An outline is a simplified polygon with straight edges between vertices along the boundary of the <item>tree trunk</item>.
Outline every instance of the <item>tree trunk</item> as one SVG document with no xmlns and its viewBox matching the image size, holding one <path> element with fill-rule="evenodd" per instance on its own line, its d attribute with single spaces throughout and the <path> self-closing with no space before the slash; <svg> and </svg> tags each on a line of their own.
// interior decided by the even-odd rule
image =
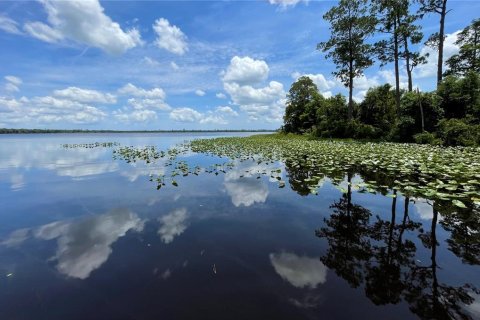
<svg viewBox="0 0 480 320">
<path fill-rule="evenodd" d="M 443 60 L 444 34 L 445 18 L 446 14 L 447 0 L 443 0 L 440 16 L 440 25 L 439 36 L 438 57 L 437 82 L 437 87 L 441 82 L 443 78 Z"/>
<path fill-rule="evenodd" d="M 349 79 L 349 93 L 348 112 L 348 119 L 349 121 L 352 120 L 353 116 L 353 73 L 353 62 L 351 59 L 349 67 L 350 68 Z"/>
<path fill-rule="evenodd" d="M 413 91 L 413 84 L 412 73 L 412 69 L 410 65 L 410 54 L 408 46 L 408 40 L 407 36 L 404 35 L 403 37 L 405 53 L 406 65 L 407 74 L 408 78 L 408 91 L 411 92 Z"/>
<path fill-rule="evenodd" d="M 420 92 L 418 88 L 417 89 L 417 93 L 419 101 L 420 112 L 421 118 L 421 125 L 422 133 L 425 132 L 424 125 L 424 115 L 422 103 L 422 97 L 420 96 Z"/>
<path fill-rule="evenodd" d="M 395 20 L 394 25 L 394 51 L 395 73 L 395 97 L 396 109 L 398 116 L 400 113 L 400 85 L 399 64 L 399 43 L 397 29 L 397 23 Z"/>
</svg>

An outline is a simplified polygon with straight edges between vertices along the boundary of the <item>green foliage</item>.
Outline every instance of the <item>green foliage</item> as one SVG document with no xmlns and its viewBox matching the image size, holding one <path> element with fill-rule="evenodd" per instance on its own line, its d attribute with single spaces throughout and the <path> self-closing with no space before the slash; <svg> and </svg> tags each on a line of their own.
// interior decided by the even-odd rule
<svg viewBox="0 0 480 320">
<path fill-rule="evenodd" d="M 284 131 L 294 133 L 302 133 L 307 131 L 315 125 L 318 106 L 323 101 L 323 97 L 319 94 L 316 86 L 310 78 L 305 76 L 299 78 L 297 81 L 293 83 L 287 95 L 287 101 L 284 119 Z"/>
<path fill-rule="evenodd" d="M 438 145 L 442 144 L 442 141 L 439 139 L 433 134 L 429 132 L 422 132 L 424 133 L 419 133 L 413 136 L 414 141 L 419 144 L 423 144 Z"/>
<path fill-rule="evenodd" d="M 480 72 L 480 19 L 474 19 L 472 23 L 461 31 L 458 35 L 455 44 L 460 47 L 459 53 L 452 56 L 446 62 L 449 68 L 446 73 L 446 75 L 465 75 L 470 72 Z"/>
<path fill-rule="evenodd" d="M 458 119 L 443 119 L 438 123 L 437 134 L 442 141 L 443 141 L 445 145 L 452 146 L 460 145 L 461 146 L 474 146 L 480 144 L 480 125 L 473 125 L 469 124 L 462 120 Z"/>
<path fill-rule="evenodd" d="M 315 131 L 315 135 L 320 137 L 337 138 L 343 138 L 348 137 L 347 133 L 348 111 L 346 100 L 342 95 L 339 94 L 324 100 L 317 110 L 317 123 Z"/>
<path fill-rule="evenodd" d="M 359 106 L 359 120 L 363 123 L 377 128 L 380 134 L 384 135 L 388 133 L 395 122 L 397 117 L 396 113 L 395 98 L 395 92 L 389 84 L 385 84 L 385 85 L 369 89 L 364 99 Z"/>
<path fill-rule="evenodd" d="M 443 116 L 443 110 L 438 105 L 438 97 L 433 93 L 426 93 L 408 92 L 402 95 L 400 117 L 395 127 L 397 131 L 396 134 L 396 141 L 401 141 L 412 142 L 415 134 L 420 133 L 424 130 L 431 132 L 435 131 L 436 126 L 438 122 Z M 422 112 L 423 114 L 423 129 L 422 126 Z"/>
<path fill-rule="evenodd" d="M 480 124 L 480 77 L 478 73 L 469 72 L 465 77 L 461 78 L 450 76 L 446 77 L 438 87 L 437 94 L 440 98 L 439 105 L 444 111 L 445 118 L 449 119 L 452 118 L 467 118 L 469 122 Z"/>
</svg>

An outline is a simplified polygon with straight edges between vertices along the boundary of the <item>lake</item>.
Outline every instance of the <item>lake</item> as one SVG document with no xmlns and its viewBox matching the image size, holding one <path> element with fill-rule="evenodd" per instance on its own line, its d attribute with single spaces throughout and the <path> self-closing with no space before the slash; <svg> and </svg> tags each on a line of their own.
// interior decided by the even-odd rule
<svg viewBox="0 0 480 320">
<path fill-rule="evenodd" d="M 395 192 L 364 192 L 358 187 L 366 175 L 350 172 L 335 182 L 327 177 L 318 182 L 314 193 L 303 183 L 312 177 L 306 169 L 280 161 L 261 162 L 256 159 L 229 159 L 185 149 L 170 157 L 149 157 L 192 139 L 226 136 L 246 136 L 252 133 L 201 133 L 72 134 L 5 135 L 0 137 L 0 312 L 2 319 L 351 319 L 480 319 L 480 220 L 477 211 L 464 215 L 433 210 L 432 201 Z M 132 157 L 130 150 L 144 150 Z M 172 170 L 179 172 L 169 179 Z"/>
</svg>

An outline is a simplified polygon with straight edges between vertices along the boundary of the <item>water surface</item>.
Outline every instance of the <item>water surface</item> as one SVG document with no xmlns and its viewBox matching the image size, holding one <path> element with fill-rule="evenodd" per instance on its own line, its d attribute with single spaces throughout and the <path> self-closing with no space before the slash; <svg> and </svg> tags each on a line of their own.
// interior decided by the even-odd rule
<svg viewBox="0 0 480 320">
<path fill-rule="evenodd" d="M 362 178 L 361 174 L 347 172 L 341 185 L 336 187 L 328 178 L 323 179 L 317 195 L 313 195 L 302 181 L 310 176 L 307 171 L 278 162 L 268 163 L 234 160 L 228 170 L 177 177 L 178 187 L 167 185 L 159 190 L 150 177 L 169 172 L 168 159 L 128 162 L 112 155 L 119 146 L 154 146 L 160 151 L 190 139 L 239 134 L 186 134 L 75 134 L 9 135 L 0 137 L 0 313 L 2 319 L 358 319 L 417 319 L 480 318 L 480 296 L 476 290 L 480 285 L 480 225 L 478 215 L 461 216 L 434 210 L 431 201 L 390 195 L 362 193 L 354 187 Z M 206 168 L 228 160 L 191 152 L 179 155 L 179 160 Z M 85 144 L 114 142 L 120 145 L 89 147 Z M 278 179 L 287 181 L 285 188 L 279 188 Z M 279 173 L 271 177 L 270 172 L 278 169 Z M 77 145 L 67 149 L 64 144 Z"/>
</svg>

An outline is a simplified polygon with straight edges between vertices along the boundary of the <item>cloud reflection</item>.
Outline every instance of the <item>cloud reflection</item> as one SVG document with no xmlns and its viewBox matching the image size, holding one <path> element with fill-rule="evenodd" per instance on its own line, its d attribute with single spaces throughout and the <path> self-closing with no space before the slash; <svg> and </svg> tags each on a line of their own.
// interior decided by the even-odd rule
<svg viewBox="0 0 480 320">
<path fill-rule="evenodd" d="M 292 285 L 298 288 L 302 288 L 307 287 L 312 288 L 316 288 L 318 284 L 322 284 L 326 282 L 327 270 L 329 269 L 317 258 L 312 258 L 304 256 L 298 256 L 292 253 L 282 252 L 284 253 L 272 253 L 269 255 L 271 263 L 275 270 L 281 277 Z"/>
<path fill-rule="evenodd" d="M 165 244 L 171 243 L 175 237 L 183 233 L 187 228 L 186 221 L 188 217 L 188 213 L 186 208 L 179 208 L 164 216 L 158 219 L 162 225 L 159 229 L 158 233 Z"/>
<path fill-rule="evenodd" d="M 238 207 L 243 205 L 247 207 L 252 205 L 255 203 L 265 203 L 269 193 L 268 187 L 263 179 L 258 179 L 256 178 L 264 173 L 268 176 L 271 176 L 271 171 L 277 168 L 271 164 L 268 165 L 263 163 L 258 164 L 254 161 L 250 162 L 245 162 L 235 161 L 233 169 L 229 171 L 225 174 L 224 185 L 227 192 L 230 196 L 234 206 Z M 276 182 L 276 178 L 270 178 L 270 182 Z M 277 173 L 274 174 L 281 176 Z"/>
<path fill-rule="evenodd" d="M 21 229 L 13 232 L 7 240 L 2 243 L 5 245 L 12 246 L 20 244 L 28 238 L 30 234 L 37 239 L 46 240 L 57 239 L 57 250 L 53 260 L 57 261 L 57 270 L 61 273 L 74 278 L 83 279 L 88 278 L 91 272 L 99 268 L 102 264 L 106 262 L 112 251 L 111 245 L 126 234 L 130 230 L 139 231 L 143 230 L 144 222 L 134 213 L 126 209 L 114 209 L 108 213 L 68 222 L 61 221 L 52 223 L 33 229 Z"/>
</svg>

